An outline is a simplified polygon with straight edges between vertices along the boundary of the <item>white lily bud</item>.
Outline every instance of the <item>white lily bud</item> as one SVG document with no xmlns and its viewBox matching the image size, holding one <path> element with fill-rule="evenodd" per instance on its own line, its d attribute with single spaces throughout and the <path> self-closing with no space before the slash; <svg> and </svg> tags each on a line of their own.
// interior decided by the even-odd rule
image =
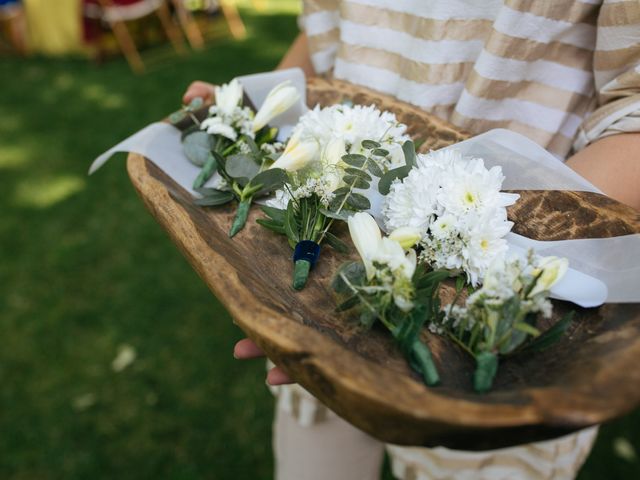
<svg viewBox="0 0 640 480">
<path fill-rule="evenodd" d="M 420 230 L 416 228 L 412 227 L 400 227 L 393 231 L 389 236 L 390 239 L 395 241 L 401 245 L 403 249 L 408 250 L 421 240 L 422 236 Z"/>
<path fill-rule="evenodd" d="M 283 113 L 293 106 L 300 98 L 300 94 L 296 88 L 292 85 L 289 80 L 279 84 L 270 91 L 261 107 L 258 111 L 253 121 L 253 131 L 256 132 L 262 128 L 274 118 Z"/>
<path fill-rule="evenodd" d="M 215 99 L 216 105 L 221 112 L 226 115 L 231 115 L 236 107 L 239 105 L 243 97 L 243 87 L 237 79 L 233 79 L 230 83 L 215 87 Z"/>
<path fill-rule="evenodd" d="M 314 160 L 317 156 L 319 151 L 319 144 L 315 139 L 311 139 L 300 141 L 300 130 L 297 130 L 290 139 L 285 149 L 282 154 L 274 163 L 270 168 L 280 168 L 289 171 L 295 171 L 304 167 Z"/>
<path fill-rule="evenodd" d="M 539 276 L 535 286 L 528 296 L 533 296 L 539 293 L 550 290 L 565 274 L 568 268 L 568 260 L 565 258 L 561 258 L 553 256 L 543 257 L 539 262 L 538 269 L 542 269 L 542 274 Z"/>
<path fill-rule="evenodd" d="M 417 261 L 415 250 L 411 249 L 407 255 L 402 246 L 397 242 L 388 237 L 383 237 L 377 250 L 373 255 L 372 260 L 388 265 L 394 273 L 402 271 L 407 278 L 411 278 L 415 272 Z"/>
<path fill-rule="evenodd" d="M 380 230 L 377 224 L 371 215 L 363 212 L 358 212 L 348 218 L 348 226 L 352 241 L 362 260 L 365 267 L 367 278 L 372 279 L 375 274 L 375 270 L 373 266 L 372 259 L 380 247 L 382 239 Z"/>
<path fill-rule="evenodd" d="M 342 172 L 339 166 L 343 156 L 346 154 L 346 148 L 344 139 L 340 138 L 333 138 L 324 148 L 321 159 L 323 165 L 324 175 L 329 185 L 329 189 L 332 191 L 337 189 L 342 181 Z"/>
</svg>

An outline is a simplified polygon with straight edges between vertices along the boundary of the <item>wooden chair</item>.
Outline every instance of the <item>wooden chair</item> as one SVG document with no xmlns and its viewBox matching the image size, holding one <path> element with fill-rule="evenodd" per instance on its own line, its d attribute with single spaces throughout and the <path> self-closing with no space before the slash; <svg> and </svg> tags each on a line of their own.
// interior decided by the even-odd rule
<svg viewBox="0 0 640 480">
<path fill-rule="evenodd" d="M 144 73 L 145 67 L 126 22 L 138 19 L 155 13 L 158 17 L 165 32 L 177 53 L 182 54 L 186 52 L 181 31 L 174 23 L 166 0 L 96 0 L 90 2 L 84 2 L 99 8 L 93 10 L 95 14 L 89 15 L 87 8 L 84 13 L 94 18 L 96 13 L 99 13 L 98 19 L 106 23 L 113 32 L 119 47 L 123 53 L 132 70 L 136 73 Z"/>
<path fill-rule="evenodd" d="M 7 30 L 8 40 L 10 47 L 7 49 L 16 51 L 19 55 L 25 55 L 28 53 L 27 42 L 27 27 L 24 9 L 21 3 L 16 1 L 6 1 L 0 1 L 0 27 L 3 31 Z M 1 46 L 4 50 L 4 45 Z M 5 43 L 3 39 L 2 43 Z"/>
</svg>

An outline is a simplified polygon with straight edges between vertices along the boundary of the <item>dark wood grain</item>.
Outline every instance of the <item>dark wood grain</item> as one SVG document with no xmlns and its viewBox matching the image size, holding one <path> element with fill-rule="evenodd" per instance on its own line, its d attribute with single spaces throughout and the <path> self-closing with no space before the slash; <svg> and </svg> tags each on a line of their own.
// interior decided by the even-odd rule
<svg viewBox="0 0 640 480">
<path fill-rule="evenodd" d="M 493 448 L 549 438 L 616 417 L 635 409 L 640 399 L 640 372 L 635 368 L 640 359 L 640 307 L 636 304 L 612 304 L 589 310 L 579 309 L 571 332 L 559 343 L 540 355 L 510 358 L 502 364 L 492 392 L 481 396 L 473 392 L 471 382 L 473 363 L 451 343 L 425 332 L 443 378 L 442 386 L 427 389 L 409 369 L 387 334 L 378 330 L 364 332 L 349 316 L 333 314 L 329 278 L 345 257 L 326 249 L 305 290 L 296 293 L 290 286 L 291 252 L 284 238 L 260 228 L 254 221 L 261 213 L 253 208 L 246 228 L 231 241 L 227 236 L 234 210 L 230 207 L 207 209 L 195 206 L 189 195 L 151 162 L 137 155 L 130 155 L 127 165 L 131 180 L 144 202 L 215 295 L 222 301 L 240 327 L 267 352 L 270 358 L 338 414 L 378 438 L 391 443 L 473 449 Z M 518 232 L 537 239 L 583 238 L 640 232 L 638 212 L 600 195 L 577 192 L 519 192 L 523 197 L 509 212 Z M 425 149 L 439 147 L 467 138 L 463 132 L 407 104 L 340 82 L 314 80 L 309 83 L 309 104 L 329 104 L 348 98 L 357 103 L 372 104 L 395 112 L 417 137 L 429 132 Z M 567 304 L 556 303 L 556 318 L 568 310 Z"/>
</svg>

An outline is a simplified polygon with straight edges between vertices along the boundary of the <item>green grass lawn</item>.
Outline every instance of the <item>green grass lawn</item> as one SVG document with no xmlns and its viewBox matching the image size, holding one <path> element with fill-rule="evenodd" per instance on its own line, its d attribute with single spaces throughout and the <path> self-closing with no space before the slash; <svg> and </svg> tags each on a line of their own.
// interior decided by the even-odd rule
<svg viewBox="0 0 640 480">
<path fill-rule="evenodd" d="M 122 155 L 89 180 L 85 173 L 92 158 L 138 129 L 176 109 L 186 85 L 195 78 L 220 83 L 236 75 L 273 69 L 296 33 L 295 1 L 277 2 L 281 10 L 260 16 L 244 12 L 250 35 L 242 43 L 224 39 L 211 44 L 206 50 L 183 57 L 170 56 L 139 77 L 133 76 L 121 58 L 98 67 L 82 59 L 1 59 L 0 130 L 0 415 L 0 479 L 269 479 L 272 471 L 270 428 L 273 400 L 264 385 L 263 362 L 238 363 L 231 356 L 232 345 L 242 334 L 147 212 L 129 184 Z M 620 438 L 636 447 L 640 442 L 640 415 L 636 413 L 606 427 L 580 479 L 640 478 L 640 465 L 630 452 L 625 457 Z M 113 371 L 112 362 L 122 348 L 135 349 L 136 360 L 121 371 Z"/>
</svg>

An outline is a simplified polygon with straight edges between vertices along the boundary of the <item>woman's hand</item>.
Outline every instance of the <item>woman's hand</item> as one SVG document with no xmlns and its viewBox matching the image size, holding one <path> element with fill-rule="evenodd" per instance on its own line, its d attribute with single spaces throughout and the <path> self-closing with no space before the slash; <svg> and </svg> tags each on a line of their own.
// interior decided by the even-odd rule
<svg viewBox="0 0 640 480">
<path fill-rule="evenodd" d="M 234 350 L 234 357 L 238 359 L 249 359 L 263 357 L 265 356 L 264 352 L 252 341 L 247 338 L 236 343 Z M 293 383 L 289 376 L 279 368 L 275 367 L 268 372 L 267 377 L 267 383 L 273 386 Z"/>
<path fill-rule="evenodd" d="M 214 99 L 215 85 L 206 82 L 198 81 L 193 81 L 190 85 L 184 94 L 182 100 L 184 105 L 189 105 L 194 98 L 201 97 L 205 104 L 212 103 Z"/>
</svg>

